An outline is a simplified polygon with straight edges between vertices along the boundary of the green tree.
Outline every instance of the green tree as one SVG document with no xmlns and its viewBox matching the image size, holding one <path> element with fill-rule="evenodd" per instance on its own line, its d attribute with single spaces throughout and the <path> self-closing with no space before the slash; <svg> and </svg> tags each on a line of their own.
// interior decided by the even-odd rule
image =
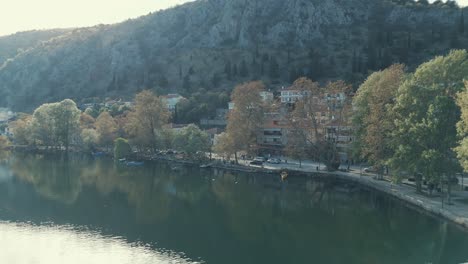
<svg viewBox="0 0 468 264">
<path fill-rule="evenodd" d="M 126 139 L 122 138 L 117 138 L 114 143 L 114 157 L 117 159 L 125 158 L 129 156 L 130 155 L 132 151 L 130 145 Z"/>
<path fill-rule="evenodd" d="M 81 140 L 82 138 L 84 148 L 87 150 L 93 151 L 97 146 L 99 142 L 99 133 L 95 130 L 97 129 L 90 128 L 86 128 L 81 131 Z"/>
<path fill-rule="evenodd" d="M 46 146 L 63 146 L 67 150 L 72 140 L 78 136 L 79 136 L 80 118 L 81 113 L 74 102 L 68 98 L 58 103 L 44 104 L 37 108 L 34 112 L 32 120 L 32 128 L 34 135 L 34 140 L 39 143 Z"/>
<path fill-rule="evenodd" d="M 457 148 L 455 149 L 460 163 L 466 172 L 468 172 L 468 83 L 465 83 L 465 87 L 464 91 L 458 94 L 457 98 L 457 102 L 461 110 L 461 119 L 458 124 L 458 128 L 459 144 Z"/>
<path fill-rule="evenodd" d="M 433 181 L 440 181 L 444 175 L 450 179 L 458 168 L 453 150 L 457 143 L 457 137 L 456 124 L 459 120 L 460 111 L 455 99 L 457 93 L 464 88 L 463 80 L 468 74 L 468 53 L 463 50 L 456 50 L 451 52 L 445 57 L 440 56 L 419 66 L 413 75 L 401 85 L 397 94 L 397 99 L 393 109 L 396 118 L 392 146 L 394 153 L 390 163 L 396 168 L 407 171 L 417 176 L 417 191 L 421 193 L 421 175 L 425 174 L 427 179 Z"/>
<path fill-rule="evenodd" d="M 188 156 L 194 158 L 198 151 L 204 152 L 208 152 L 210 149 L 210 139 L 208 134 L 200 129 L 197 125 L 192 124 L 180 130 L 180 131 L 175 134 L 173 144 L 176 149 L 185 152 Z"/>
</svg>

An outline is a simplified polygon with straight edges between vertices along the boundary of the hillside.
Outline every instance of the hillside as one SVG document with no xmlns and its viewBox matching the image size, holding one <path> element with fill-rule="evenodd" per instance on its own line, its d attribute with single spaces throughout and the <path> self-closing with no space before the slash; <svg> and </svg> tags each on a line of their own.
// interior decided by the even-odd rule
<svg viewBox="0 0 468 264">
<path fill-rule="evenodd" d="M 71 30 L 49 40 L 23 50 L 0 67 L 0 106 L 10 106 L 17 110 L 29 110 L 41 103 L 70 97 L 77 100 L 97 96 L 129 96 L 143 88 L 155 88 L 159 93 L 174 92 L 189 94 L 200 88 L 207 90 L 223 90 L 232 88 L 235 83 L 253 79 L 261 79 L 273 87 L 287 84 L 296 77 L 303 75 L 322 81 L 340 78 L 353 82 L 361 81 L 367 73 L 387 66 L 394 62 L 405 62 L 411 67 L 435 55 L 446 53 L 449 49 L 468 47 L 462 12 L 458 7 L 448 4 L 427 5 L 406 0 L 393 2 L 382 0 L 201 0 L 114 25 Z"/>
<path fill-rule="evenodd" d="M 6 60 L 10 58 L 14 58 L 17 54 L 22 52 L 26 49 L 31 48 L 43 41 L 46 41 L 52 38 L 63 34 L 70 30 L 64 29 L 56 29 L 52 30 L 48 30 L 40 31 L 37 30 L 17 33 L 9 36 L 0 36 L 0 65 L 2 65 Z"/>
</svg>

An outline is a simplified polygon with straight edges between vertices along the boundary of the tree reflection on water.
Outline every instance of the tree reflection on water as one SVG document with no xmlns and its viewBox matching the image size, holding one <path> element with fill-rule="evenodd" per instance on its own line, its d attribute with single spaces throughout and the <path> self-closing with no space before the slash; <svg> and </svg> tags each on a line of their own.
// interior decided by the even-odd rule
<svg viewBox="0 0 468 264">
<path fill-rule="evenodd" d="M 312 258 L 317 263 L 456 263 L 468 260 L 468 235 L 452 225 L 407 208 L 400 203 L 376 193 L 361 189 L 357 186 L 327 178 L 319 179 L 289 177 L 284 183 L 278 175 L 245 174 L 188 167 L 172 170 L 170 165 L 163 163 L 147 164 L 143 167 L 133 168 L 126 167 L 109 159 L 96 159 L 80 155 L 60 156 L 16 155 L 7 159 L 0 169 L 6 170 L 10 169 L 17 179 L 16 186 L 27 184 L 32 185 L 37 194 L 25 191 L 19 192 L 0 204 L 0 209 L 13 206 L 22 221 L 50 221 L 69 224 L 91 226 L 113 235 L 121 235 L 132 241 L 139 241 L 201 258 L 209 263 L 309 263 Z M 0 180 L 0 198 L 6 197 L 1 190 L 13 188 L 3 186 Z"/>
</svg>

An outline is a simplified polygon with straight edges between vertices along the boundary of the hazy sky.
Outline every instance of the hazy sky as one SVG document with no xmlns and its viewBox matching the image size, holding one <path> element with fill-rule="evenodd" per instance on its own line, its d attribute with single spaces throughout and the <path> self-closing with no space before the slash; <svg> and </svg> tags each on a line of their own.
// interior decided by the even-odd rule
<svg viewBox="0 0 468 264">
<path fill-rule="evenodd" d="M 36 29 L 41 29 L 75 27 L 90 26 L 102 23 L 106 24 L 119 22 L 130 18 L 134 18 L 161 9 L 167 8 L 191 0 L 1 0 L 0 17 L 0 36 L 14 33 L 18 31 L 22 31 Z M 457 0 L 462 5 L 468 5 L 468 0 Z"/>
<path fill-rule="evenodd" d="M 120 22 L 129 18 L 133 18 L 189 1 L 190 0 L 0 0 L 1 5 L 0 12 L 0 36 L 14 33 L 18 31 L 22 31 L 34 29 L 43 29 L 73 27 L 90 26 L 102 23 L 106 24 Z"/>
</svg>

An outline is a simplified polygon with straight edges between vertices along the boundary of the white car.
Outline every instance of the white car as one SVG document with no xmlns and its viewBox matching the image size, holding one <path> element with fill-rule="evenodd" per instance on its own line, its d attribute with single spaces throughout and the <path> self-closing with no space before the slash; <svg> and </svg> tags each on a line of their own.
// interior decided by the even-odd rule
<svg viewBox="0 0 468 264">
<path fill-rule="evenodd" d="M 281 160 L 276 158 L 269 158 L 267 162 L 271 164 L 280 164 L 281 162 Z"/>
</svg>

